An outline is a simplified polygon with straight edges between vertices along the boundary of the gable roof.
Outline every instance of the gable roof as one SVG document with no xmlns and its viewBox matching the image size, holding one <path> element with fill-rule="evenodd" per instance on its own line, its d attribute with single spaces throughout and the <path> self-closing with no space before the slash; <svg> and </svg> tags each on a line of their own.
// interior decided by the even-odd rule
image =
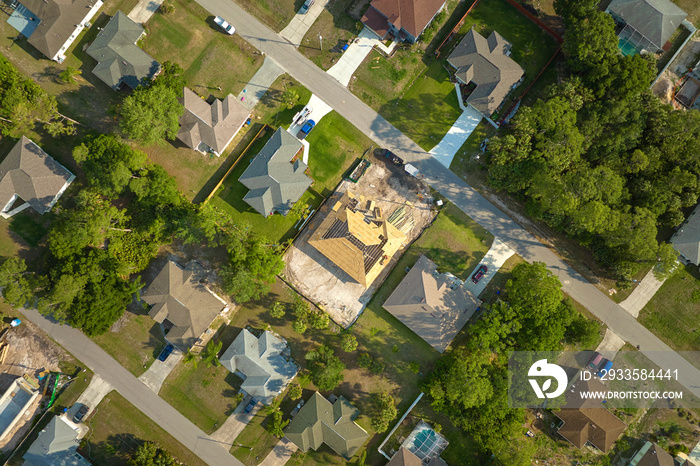
<svg viewBox="0 0 700 466">
<path fill-rule="evenodd" d="M 79 444 L 79 433 L 75 426 L 71 424 L 62 416 L 55 416 L 43 430 L 24 455 L 23 459 L 33 466 L 76 466 L 89 465 L 90 463 L 80 456 L 76 456 L 76 451 Z"/>
<path fill-rule="evenodd" d="M 392 24 L 398 29 L 403 29 L 416 38 L 420 35 L 433 18 L 445 3 L 445 0 L 373 0 L 370 7 L 375 9 L 387 18 L 388 22 Z"/>
<path fill-rule="evenodd" d="M 312 396 L 297 413 L 285 430 L 285 436 L 303 451 L 308 451 L 309 448 L 316 450 L 324 443 L 349 461 L 370 435 L 353 421 L 361 414 L 348 400 L 340 395 L 333 404 L 318 392 L 314 392 Z"/>
<path fill-rule="evenodd" d="M 405 447 L 401 446 L 398 451 L 394 454 L 389 462 L 386 466 L 424 466 L 422 461 L 417 456 L 407 449 Z"/>
<path fill-rule="evenodd" d="M 612 0 L 607 10 L 639 32 L 660 49 L 664 46 L 676 30 L 687 17 L 687 13 L 668 0 Z"/>
<path fill-rule="evenodd" d="M 456 335 L 481 304 L 481 301 L 470 292 L 459 279 L 450 274 L 438 274 L 437 265 L 422 254 L 416 263 L 384 303 L 383 307 L 439 352 L 444 352 Z"/>
<path fill-rule="evenodd" d="M 673 457 L 655 443 L 647 441 L 629 462 L 629 466 L 675 466 L 676 464 Z"/>
<path fill-rule="evenodd" d="M 135 44 L 144 32 L 143 27 L 132 20 L 123 12 L 118 11 L 100 32 L 87 50 L 87 54 L 99 62 L 92 71 L 96 76 L 115 90 L 123 83 L 134 89 L 140 85 L 147 78 L 151 78 L 157 74 L 160 69 L 160 64 Z"/>
<path fill-rule="evenodd" d="M 191 262 L 183 269 L 173 261 L 168 261 L 163 268 L 142 295 L 142 299 L 152 307 L 148 314 L 156 321 L 162 324 L 166 319 L 174 326 L 166 333 L 166 338 L 172 343 L 183 349 L 190 348 L 199 338 L 215 318 L 226 306 L 225 302 L 208 289 L 202 282 L 206 274 L 205 270 L 195 262 Z"/>
<path fill-rule="evenodd" d="M 472 82 L 477 86 L 466 101 L 473 106 L 483 114 L 489 117 L 496 111 L 515 84 L 520 80 L 524 73 L 523 69 L 512 59 L 506 54 L 512 45 L 495 31 L 486 39 L 472 28 L 455 48 L 447 59 L 448 63 L 456 69 L 456 77 L 466 84 Z"/>
<path fill-rule="evenodd" d="M 358 200 L 343 192 L 339 200 L 329 200 L 324 210 L 328 213 L 307 242 L 364 287 L 368 287 L 374 280 L 382 268 L 381 260 L 385 255 L 391 257 L 401 246 L 407 237 L 387 220 L 375 217 L 373 212 L 360 210 Z M 328 206 L 333 206 L 331 210 Z"/>
<path fill-rule="evenodd" d="M 65 185 L 71 183 L 75 176 L 41 149 L 38 145 L 23 135 L 0 164 L 0 207 L 5 206 L 16 194 L 38 212 L 42 214 L 50 210 L 58 199 Z"/>
<path fill-rule="evenodd" d="M 213 103 L 209 104 L 190 89 L 185 87 L 183 102 L 185 110 L 179 121 L 181 127 L 177 137 L 190 148 L 197 149 L 200 143 L 204 143 L 217 154 L 222 153 L 250 115 L 250 111 L 230 94 L 223 100 L 215 99 Z"/>
<path fill-rule="evenodd" d="M 579 449 L 589 442 L 603 452 L 607 453 L 614 443 L 622 434 L 626 428 L 626 424 L 605 408 L 600 400 L 580 397 L 580 392 L 607 391 L 604 385 L 597 380 L 585 381 L 579 380 L 566 390 L 566 405 L 554 414 L 563 421 L 563 425 L 558 429 L 558 433 Z"/>
<path fill-rule="evenodd" d="M 692 263 L 696 265 L 700 265 L 700 215 L 697 214 L 700 212 L 700 205 L 699 203 L 680 228 L 675 232 L 670 241 L 674 248 L 684 257 Z"/>
<path fill-rule="evenodd" d="M 98 2 L 94 0 L 20 0 L 20 3 L 38 17 L 40 21 L 28 39 L 28 43 L 49 58 L 54 58 L 76 29 L 88 15 L 92 7 Z"/>
<path fill-rule="evenodd" d="M 262 215 L 266 217 L 272 213 L 278 212 L 285 216 L 311 184 L 312 180 L 304 172 L 308 167 L 302 160 L 298 159 L 291 164 L 292 159 L 303 147 L 302 143 L 288 132 L 280 127 L 267 142 L 238 180 L 250 190 L 243 199 L 247 203 Z"/>
<path fill-rule="evenodd" d="M 243 329 L 219 359 L 222 365 L 232 372 L 240 371 L 246 377 L 240 388 L 264 403 L 269 404 L 288 384 L 298 371 L 298 367 L 285 356 L 289 353 L 287 342 L 267 330 L 257 339 L 248 329 Z"/>
</svg>

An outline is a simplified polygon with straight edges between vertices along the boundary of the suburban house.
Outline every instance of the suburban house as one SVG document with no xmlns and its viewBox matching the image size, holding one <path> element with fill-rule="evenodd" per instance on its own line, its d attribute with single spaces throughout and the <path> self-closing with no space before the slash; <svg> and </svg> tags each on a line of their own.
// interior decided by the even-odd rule
<svg viewBox="0 0 700 466">
<path fill-rule="evenodd" d="M 21 377 L 14 380 L 10 386 L 0 398 L 0 441 L 3 441 L 25 415 L 25 414 L 35 400 L 41 396 L 40 392 L 32 387 L 24 378 Z"/>
<path fill-rule="evenodd" d="M 258 338 L 247 329 L 243 329 L 219 359 L 222 365 L 231 372 L 235 373 L 245 380 L 240 388 L 264 404 L 271 404 L 276 396 L 281 393 L 298 372 L 298 367 L 291 359 L 290 351 L 286 341 L 269 331 L 264 331 Z"/>
<path fill-rule="evenodd" d="M 433 429 L 430 425 L 421 420 L 406 438 L 401 445 L 398 450 L 392 457 L 387 466 L 447 466 L 446 462 L 439 457 L 449 444 L 447 440 Z"/>
<path fill-rule="evenodd" d="M 87 428 L 83 429 L 69 420 L 65 415 L 55 416 L 41 432 L 38 437 L 23 456 L 25 461 L 24 465 L 37 466 L 90 466 L 89 461 L 82 457 L 77 451 L 80 441 L 87 432 Z"/>
<path fill-rule="evenodd" d="M 305 453 L 310 449 L 316 450 L 324 443 L 345 459 L 349 461 L 369 437 L 368 433 L 353 421 L 360 415 L 358 409 L 342 396 L 331 395 L 330 400 L 325 398 L 319 392 L 315 392 L 303 406 L 285 429 L 285 436 Z"/>
<path fill-rule="evenodd" d="M 600 382 L 596 380 L 584 381 L 578 380 L 567 389 L 566 404 L 558 411 L 553 413 L 562 421 L 558 428 L 559 434 L 577 448 L 583 448 L 587 443 L 606 453 L 610 450 L 613 445 L 626 429 L 627 425 L 604 407 L 600 399 L 585 398 L 581 396 L 581 392 L 606 392 L 607 388 Z"/>
<path fill-rule="evenodd" d="M 416 263 L 384 303 L 384 308 L 439 352 L 444 352 L 457 334 L 481 304 L 480 300 L 469 291 L 463 282 L 450 273 L 439 273 L 437 265 L 422 254 Z"/>
<path fill-rule="evenodd" d="M 647 441 L 629 462 L 628 466 L 675 466 L 678 464 L 671 455 L 655 443 Z"/>
<path fill-rule="evenodd" d="M 406 236 L 385 218 L 379 208 L 372 208 L 373 202 L 364 200 L 362 196 L 358 199 L 350 192 L 334 194 L 322 208 L 326 216 L 309 238 L 308 243 L 335 265 L 347 274 L 349 279 L 354 280 L 366 288 L 373 282 L 406 240 Z"/>
<path fill-rule="evenodd" d="M 494 30 L 486 39 L 472 28 L 454 49 L 446 60 L 455 70 L 455 78 L 460 84 L 462 98 L 466 97 L 465 103 L 471 105 L 486 117 L 490 117 L 502 104 L 509 92 L 519 84 L 524 74 L 523 70 L 510 56 L 511 44 Z"/>
<path fill-rule="evenodd" d="M 149 315 L 157 322 L 161 323 L 167 340 L 185 351 L 198 342 L 202 334 L 206 331 L 213 320 L 223 311 L 228 309 L 227 304 L 204 284 L 204 280 L 207 274 L 204 268 L 194 261 L 190 262 L 184 269 L 170 259 L 142 295 L 144 301 L 152 306 Z"/>
<path fill-rule="evenodd" d="M 179 121 L 180 127 L 177 138 L 190 148 L 203 153 L 210 152 L 220 156 L 233 139 L 250 115 L 250 111 L 243 106 L 231 93 L 223 100 L 215 99 L 212 105 L 208 103 L 189 88 L 185 87 L 183 100 L 184 112 Z"/>
<path fill-rule="evenodd" d="M 700 211 L 700 203 L 693 211 L 679 229 L 675 232 L 670 241 L 674 248 L 681 256 L 684 261 L 696 265 L 700 265 L 700 215 L 698 215 Z"/>
<path fill-rule="evenodd" d="M 618 26 L 621 49 L 624 54 L 636 53 L 646 50 L 653 53 L 662 52 L 666 44 L 679 26 L 683 23 L 687 16 L 685 12 L 669 0 L 612 0 L 606 10 L 613 18 Z"/>
<path fill-rule="evenodd" d="M 146 79 L 153 79 L 161 70 L 160 64 L 135 44 L 145 33 L 143 27 L 132 20 L 123 12 L 118 11 L 100 32 L 87 50 L 88 54 L 98 62 L 93 71 L 96 76 L 114 90 L 119 90 L 123 85 L 135 90 Z"/>
<path fill-rule="evenodd" d="M 28 39 L 28 43 L 50 59 L 61 63 L 66 57 L 65 52 L 72 44 L 83 29 L 90 27 L 90 21 L 96 14 L 103 4 L 103 0 L 22 0 L 13 3 L 14 11 L 7 20 L 8 24 Z"/>
<path fill-rule="evenodd" d="M 0 215 L 4 218 L 8 218 L 31 206 L 36 211 L 41 214 L 48 213 L 75 178 L 73 174 L 42 150 L 39 146 L 23 135 L 0 164 L 0 205 L 3 206 Z"/>
<path fill-rule="evenodd" d="M 373 0 L 362 18 L 362 22 L 383 40 L 389 33 L 399 40 L 411 43 L 415 43 L 419 36 L 445 6 L 446 0 Z"/>
<path fill-rule="evenodd" d="M 250 190 L 243 199 L 248 204 L 259 213 L 266 217 L 276 212 L 286 215 L 300 198 L 311 184 L 313 180 L 304 173 L 308 167 L 300 158 L 303 147 L 302 142 L 280 127 L 267 142 L 238 180 Z"/>
</svg>

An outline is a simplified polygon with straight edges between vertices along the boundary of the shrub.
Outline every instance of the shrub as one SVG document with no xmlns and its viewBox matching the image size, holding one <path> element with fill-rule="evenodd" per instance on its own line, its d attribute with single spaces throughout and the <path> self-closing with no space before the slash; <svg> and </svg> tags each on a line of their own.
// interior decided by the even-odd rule
<svg viewBox="0 0 700 466">
<path fill-rule="evenodd" d="M 358 366 L 362 368 L 369 369 L 371 366 L 373 362 L 373 358 L 367 353 L 363 353 L 358 356 L 357 360 Z"/>
<path fill-rule="evenodd" d="M 700 289 L 695 289 L 692 293 L 691 298 L 691 302 L 696 303 L 700 302 Z"/>
<path fill-rule="evenodd" d="M 274 303 L 274 304 L 270 310 L 270 315 L 274 318 L 283 318 L 286 313 L 286 304 L 278 301 Z"/>
<path fill-rule="evenodd" d="M 303 319 L 307 317 L 310 311 L 309 304 L 305 299 L 298 295 L 296 295 L 294 299 L 293 307 L 293 311 L 294 315 L 297 319 Z"/>
<path fill-rule="evenodd" d="M 375 414 L 372 419 L 372 426 L 375 431 L 379 433 L 383 432 L 387 430 L 391 421 L 395 419 L 397 415 L 397 412 L 393 397 L 387 393 L 381 393 L 376 398 L 377 409 Z"/>
<path fill-rule="evenodd" d="M 165 0 L 160 6 L 158 10 L 161 14 L 165 15 L 173 13 L 175 11 L 175 7 L 173 3 L 169 0 Z"/>
<path fill-rule="evenodd" d="M 341 349 L 346 352 L 352 352 L 356 350 L 358 346 L 357 340 L 355 336 L 347 332 L 341 333 L 341 344 L 340 342 Z"/>
<path fill-rule="evenodd" d="M 290 387 L 290 388 L 288 392 L 289 399 L 296 400 L 302 397 L 302 389 L 300 385 L 295 384 Z"/>
<path fill-rule="evenodd" d="M 321 310 L 316 312 L 310 312 L 309 319 L 311 327 L 315 329 L 325 329 L 329 327 L 330 322 L 329 315 Z"/>
<path fill-rule="evenodd" d="M 418 363 L 413 361 L 409 363 L 409 368 L 413 373 L 418 374 L 420 371 L 420 367 Z"/>
<path fill-rule="evenodd" d="M 385 367 L 385 363 L 378 359 L 374 359 L 371 364 L 370 368 L 369 369 L 371 373 L 376 374 L 380 374 L 384 371 Z"/>
<path fill-rule="evenodd" d="M 294 331 L 300 334 L 302 334 L 307 330 L 307 326 L 304 320 L 305 319 L 298 319 L 294 321 L 293 326 L 292 326 Z"/>
</svg>

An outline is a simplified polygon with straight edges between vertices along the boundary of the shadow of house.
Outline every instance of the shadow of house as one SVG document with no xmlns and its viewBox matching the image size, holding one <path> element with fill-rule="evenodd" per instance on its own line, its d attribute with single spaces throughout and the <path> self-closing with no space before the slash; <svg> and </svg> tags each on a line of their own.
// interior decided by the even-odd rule
<svg viewBox="0 0 700 466">
<path fill-rule="evenodd" d="M 444 352 L 457 334 L 482 303 L 468 290 L 462 281 L 450 273 L 438 273 L 436 264 L 422 254 L 410 271 L 384 303 L 382 307 L 399 320 L 439 352 Z"/>
<path fill-rule="evenodd" d="M 445 0 L 373 0 L 363 16 L 362 21 L 367 27 L 383 39 L 390 33 L 399 40 L 410 43 L 414 43 L 425 29 L 445 6 Z"/>
<path fill-rule="evenodd" d="M 87 54 L 98 62 L 92 73 L 114 90 L 118 90 L 124 85 L 134 90 L 146 80 L 154 78 L 161 70 L 160 64 L 135 44 L 145 33 L 143 27 L 132 20 L 123 12 L 118 11 L 90 45 L 87 50 Z"/>
<path fill-rule="evenodd" d="M 167 340 L 185 352 L 200 340 L 201 335 L 206 331 L 211 323 L 219 314 L 228 309 L 226 303 L 209 289 L 203 282 L 207 273 L 200 265 L 192 261 L 183 269 L 173 261 L 168 261 L 143 294 L 142 299 L 152 307 L 148 315 L 157 322 L 162 324 Z"/>
<path fill-rule="evenodd" d="M 241 386 L 244 391 L 263 403 L 269 405 L 279 393 L 281 393 L 298 372 L 298 366 L 291 360 L 289 348 L 286 341 L 269 331 L 265 331 L 258 338 L 246 329 L 243 329 L 219 359 L 222 365 L 232 373 L 242 374 L 244 381 Z"/>
<path fill-rule="evenodd" d="M 318 392 L 314 392 L 310 399 L 305 403 L 284 431 L 286 437 L 304 452 L 310 449 L 316 450 L 324 443 L 337 453 L 349 461 L 369 437 L 368 433 L 353 421 L 360 415 L 358 409 L 342 396 L 337 397 L 332 403 Z"/>
<path fill-rule="evenodd" d="M 0 215 L 4 218 L 8 218 L 25 209 L 31 207 L 40 214 L 49 212 L 75 178 L 73 174 L 42 150 L 39 146 L 23 135 L 0 165 L 0 206 L 3 206 Z"/>
<path fill-rule="evenodd" d="M 89 27 L 89 23 L 104 3 L 100 0 L 69 0 L 65 1 L 49 0 L 21 0 L 8 20 L 9 24 L 27 38 L 29 43 L 36 49 L 50 59 L 60 63 L 66 58 L 65 53 L 78 36 L 84 27 Z"/>
</svg>

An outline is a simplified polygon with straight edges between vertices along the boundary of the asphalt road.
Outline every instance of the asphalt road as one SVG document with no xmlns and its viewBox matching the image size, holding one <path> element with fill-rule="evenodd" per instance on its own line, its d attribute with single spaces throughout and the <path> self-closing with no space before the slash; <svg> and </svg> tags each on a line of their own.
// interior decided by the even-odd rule
<svg viewBox="0 0 700 466">
<path fill-rule="evenodd" d="M 524 229 L 388 122 L 356 97 L 345 87 L 298 52 L 293 45 L 261 23 L 231 0 L 196 0 L 212 14 L 221 16 L 235 26 L 238 34 L 252 45 L 263 52 L 303 85 L 332 107 L 352 124 L 382 147 L 390 148 L 406 161 L 416 166 L 424 176 L 424 180 L 490 232 L 498 237 L 526 260 L 544 262 L 563 284 L 563 290 L 606 324 L 613 331 L 632 345 L 638 345 L 648 358 L 662 368 L 679 368 L 679 382 L 700 398 L 700 371 L 675 352 L 603 293 L 574 270 Z M 416 113 L 413 118 L 430 118 Z"/>
<path fill-rule="evenodd" d="M 23 309 L 22 313 L 74 356 L 115 389 L 131 403 L 206 463 L 213 466 L 226 465 L 243 465 L 230 452 L 196 426 L 129 372 L 80 331 L 69 326 L 55 324 L 35 310 Z"/>
</svg>

